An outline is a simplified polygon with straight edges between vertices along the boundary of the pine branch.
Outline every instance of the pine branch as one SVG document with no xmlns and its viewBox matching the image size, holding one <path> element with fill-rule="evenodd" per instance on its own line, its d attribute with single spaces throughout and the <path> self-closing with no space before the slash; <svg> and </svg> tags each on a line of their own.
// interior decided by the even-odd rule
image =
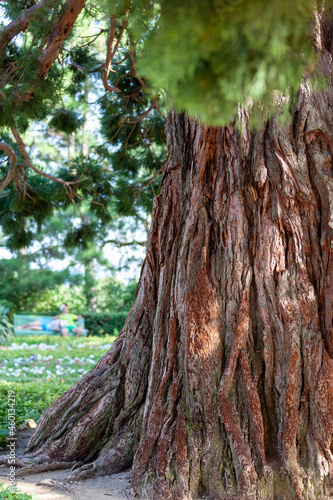
<svg viewBox="0 0 333 500">
<path fill-rule="evenodd" d="M 130 1 L 128 0 L 123 14 L 123 18 L 121 30 L 114 47 L 113 46 L 115 36 L 116 28 L 116 16 L 113 14 L 111 15 L 109 25 L 109 35 L 107 41 L 107 52 L 106 61 L 104 67 L 103 76 L 102 78 L 105 90 L 108 91 L 120 92 L 120 89 L 114 86 L 109 86 L 108 80 L 109 74 L 111 70 L 111 63 L 117 51 L 123 35 L 127 25 L 127 16 L 129 9 Z"/>
<path fill-rule="evenodd" d="M 74 198 L 78 197 L 80 198 L 72 186 L 79 184 L 80 180 L 72 181 L 65 181 L 61 179 L 46 173 L 38 169 L 32 164 L 28 155 L 26 151 L 25 145 L 20 135 L 15 127 L 12 127 L 12 132 L 25 162 L 25 165 L 35 171 L 36 173 L 53 181 L 62 184 L 65 188 L 66 192 L 70 200 L 73 205 L 77 205 Z M 15 174 L 15 168 L 14 171 Z M 24 187 L 25 190 L 25 184 Z"/>
<path fill-rule="evenodd" d="M 78 195 L 70 186 L 79 184 L 80 180 L 74 181 L 66 181 L 41 171 L 32 164 L 23 141 L 16 127 L 12 126 L 11 129 L 22 156 L 24 160 L 24 164 L 18 165 L 20 179 L 22 183 L 23 195 L 23 199 L 25 198 L 27 185 L 26 180 L 26 175 L 23 168 L 26 166 L 30 168 L 40 175 L 63 185 L 72 203 L 76 206 L 75 199 Z M 13 179 L 17 191 L 21 190 L 16 178 L 17 156 L 14 150 L 6 143 L 0 143 L 0 149 L 4 150 L 7 153 L 11 160 L 11 168 L 6 177 L 0 183 L 0 193 Z M 0 98 L 5 99 L 4 93 L 0 90 Z"/>
<path fill-rule="evenodd" d="M 51 175 L 41 171 L 34 166 L 31 162 L 29 157 L 26 151 L 24 142 L 23 141 L 16 128 L 12 127 L 12 131 L 21 153 L 25 161 L 25 165 L 31 168 L 37 173 L 49 179 L 62 184 L 67 187 L 74 184 L 78 184 L 79 183 L 78 179 L 77 181 L 65 181 L 62 179 Z"/>
<path fill-rule="evenodd" d="M 76 20 L 87 0 L 67 0 L 61 11 L 55 26 L 48 36 L 46 47 L 41 53 L 37 60 L 38 63 L 37 76 L 40 80 L 44 80 L 51 67 L 57 59 L 62 48 L 65 39 L 69 35 Z M 34 84 L 32 84 L 31 88 L 24 92 L 23 94 L 19 95 L 15 103 L 16 105 L 21 101 L 28 102 L 32 97 L 34 93 Z"/>
<path fill-rule="evenodd" d="M 62 47 L 64 41 L 71 31 L 75 21 L 86 3 L 86 0 L 67 0 L 61 11 L 61 12 L 55 27 L 51 32 L 48 38 L 47 46 L 38 59 L 40 66 L 38 73 L 38 76 L 42 79 L 44 79 L 51 66 L 56 60 Z"/>
<path fill-rule="evenodd" d="M 30 21 L 34 18 L 36 13 L 42 9 L 43 7 L 47 7 L 53 3 L 52 0 L 41 0 L 39 3 L 31 7 L 23 13 L 16 19 L 3 29 L 0 35 L 0 55 L 3 48 L 16 36 L 21 32 L 27 29 Z"/>
<path fill-rule="evenodd" d="M 70 58 L 70 62 L 69 60 L 70 65 L 83 73 L 86 74 L 88 73 L 88 70 L 82 66 L 79 65 L 71 59 Z"/>
<path fill-rule="evenodd" d="M 115 35 L 116 25 L 116 17 L 112 14 L 110 18 L 109 29 L 109 35 L 107 41 L 107 51 L 106 60 L 105 64 L 102 78 L 104 87 L 106 91 L 120 92 L 120 90 L 116 87 L 109 85 L 108 81 L 108 77 L 111 69 L 111 64 L 113 57 L 113 43 Z"/>
</svg>

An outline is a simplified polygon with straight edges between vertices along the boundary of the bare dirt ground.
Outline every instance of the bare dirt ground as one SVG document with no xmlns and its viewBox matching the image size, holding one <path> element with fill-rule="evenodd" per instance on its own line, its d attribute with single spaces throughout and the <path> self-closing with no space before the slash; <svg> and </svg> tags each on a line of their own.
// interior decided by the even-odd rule
<svg viewBox="0 0 333 500">
<path fill-rule="evenodd" d="M 83 481 L 70 483 L 67 478 L 71 470 L 61 470 L 57 471 L 50 471 L 24 477 L 17 477 L 17 486 L 23 492 L 36 495 L 39 500 L 128 500 L 132 498 L 130 478 L 130 471 L 126 471 L 121 473 L 103 477 L 90 479 Z M 28 429 L 17 432 L 16 455 L 21 455 L 26 447 L 27 443 L 35 429 Z M 7 475 L 9 471 L 8 466 L 0 465 L 0 482 L 7 486 L 9 483 Z M 0 451 L 0 458 L 4 458 L 9 455 L 7 450 Z"/>
</svg>

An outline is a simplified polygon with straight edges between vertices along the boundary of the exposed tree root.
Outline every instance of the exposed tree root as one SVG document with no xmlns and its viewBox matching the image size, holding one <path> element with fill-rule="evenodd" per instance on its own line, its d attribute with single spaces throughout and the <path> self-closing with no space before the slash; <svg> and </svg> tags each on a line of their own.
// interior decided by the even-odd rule
<svg viewBox="0 0 333 500">
<path fill-rule="evenodd" d="M 16 476 L 19 477 L 37 474 L 39 473 L 58 470 L 71 469 L 75 462 L 54 462 L 52 463 L 44 464 L 40 464 L 23 466 L 21 465 L 22 468 L 16 472 Z"/>
</svg>

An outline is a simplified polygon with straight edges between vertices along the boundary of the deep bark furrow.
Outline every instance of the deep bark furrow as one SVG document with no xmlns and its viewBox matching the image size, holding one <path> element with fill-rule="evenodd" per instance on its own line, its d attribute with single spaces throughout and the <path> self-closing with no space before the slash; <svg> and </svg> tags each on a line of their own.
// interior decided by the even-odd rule
<svg viewBox="0 0 333 500">
<path fill-rule="evenodd" d="M 247 395 L 246 399 L 249 412 L 250 424 L 252 428 L 252 433 L 253 435 L 251 441 L 252 446 L 255 450 L 260 461 L 261 473 L 267 466 L 264 438 L 264 425 L 259 395 L 258 390 L 253 381 L 248 360 L 246 351 L 244 349 L 240 355 L 242 371 L 246 388 Z"/>
</svg>

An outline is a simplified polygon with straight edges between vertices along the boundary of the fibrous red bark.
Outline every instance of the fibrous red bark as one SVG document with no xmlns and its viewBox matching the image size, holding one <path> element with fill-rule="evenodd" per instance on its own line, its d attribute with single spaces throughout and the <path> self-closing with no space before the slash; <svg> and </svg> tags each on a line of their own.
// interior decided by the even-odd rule
<svg viewBox="0 0 333 500">
<path fill-rule="evenodd" d="M 333 244 L 332 113 L 330 90 L 314 97 L 305 86 L 300 92 L 292 123 L 283 125 L 276 119 L 269 121 L 262 132 L 236 131 L 234 127 L 210 129 L 174 112 L 169 115 L 167 127 L 169 155 L 161 192 L 155 199 L 147 252 L 135 301 L 122 332 L 112 348 L 97 365 L 45 412 L 29 445 L 30 455 L 61 461 L 82 461 L 75 477 L 112 473 L 133 465 L 132 482 L 135 492 L 144 499 L 193 499 L 204 493 L 211 499 L 274 499 L 329 498 L 332 493 L 333 376 L 332 305 L 333 270 L 332 261 Z"/>
<path fill-rule="evenodd" d="M 155 199 L 146 256 L 134 304 L 121 334 L 108 354 L 87 374 L 44 413 L 28 448 L 31 456 L 62 462 L 79 462 L 75 477 L 112 473 L 133 465 L 132 484 L 139 497 L 160 500 L 191 500 L 202 494 L 211 499 L 327 499 L 333 494 L 332 470 L 333 400 L 333 264 L 333 194 L 332 143 L 333 97 L 331 87 L 315 96 L 305 84 L 300 91 L 291 123 L 283 124 L 276 118 L 269 121 L 261 132 L 248 132 L 244 119 L 241 132 L 232 125 L 225 128 L 207 128 L 184 116 L 170 113 L 167 128 L 169 154 L 161 192 Z M 325 55 L 331 68 L 331 57 L 328 50 Z"/>
</svg>

